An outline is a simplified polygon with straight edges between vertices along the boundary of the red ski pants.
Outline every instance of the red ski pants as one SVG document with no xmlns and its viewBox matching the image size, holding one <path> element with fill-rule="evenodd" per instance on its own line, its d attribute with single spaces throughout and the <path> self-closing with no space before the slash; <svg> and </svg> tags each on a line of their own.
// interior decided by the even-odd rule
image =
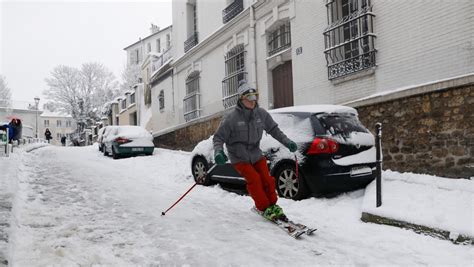
<svg viewBox="0 0 474 267">
<path fill-rule="evenodd" d="M 250 195 L 254 201 L 257 209 L 263 211 L 271 205 L 276 204 L 278 198 L 275 189 L 275 182 L 274 178 L 270 176 L 269 170 L 267 164 L 266 159 L 267 158 L 263 157 L 254 164 L 246 163 L 242 162 L 233 164 L 234 167 L 241 176 L 244 177 L 247 183 L 247 190 Z"/>
</svg>

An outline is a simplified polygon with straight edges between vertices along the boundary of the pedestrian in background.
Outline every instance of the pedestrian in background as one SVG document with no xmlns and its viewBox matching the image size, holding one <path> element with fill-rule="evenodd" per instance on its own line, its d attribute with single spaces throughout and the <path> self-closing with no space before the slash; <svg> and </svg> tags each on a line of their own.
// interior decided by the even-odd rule
<svg viewBox="0 0 474 267">
<path fill-rule="evenodd" d="M 66 136 L 62 136 L 61 138 L 61 142 L 62 146 L 65 146 L 66 144 Z"/>
<path fill-rule="evenodd" d="M 240 175 L 245 178 L 247 185 L 247 190 L 254 201 L 256 208 L 263 213 L 264 217 L 271 220 L 286 218 L 281 207 L 276 204 L 278 199 L 275 187 L 275 179 L 271 177 L 267 164 L 267 159 L 264 157 L 260 148 L 260 141 L 264 130 L 274 138 L 284 145 L 292 152 L 297 151 L 297 145 L 284 134 L 273 119 L 266 110 L 258 106 L 258 93 L 256 89 L 249 86 L 245 81 L 240 81 L 238 89 L 239 99 L 234 109 L 227 114 L 221 122 L 213 138 L 216 165 L 223 165 L 228 159 L 224 152 L 223 145 L 226 145 L 231 163 Z"/>
<path fill-rule="evenodd" d="M 45 132 L 44 135 L 45 133 L 45 138 L 48 142 L 49 144 L 51 139 L 52 139 L 52 135 L 49 129 L 50 128 L 46 128 Z"/>
</svg>

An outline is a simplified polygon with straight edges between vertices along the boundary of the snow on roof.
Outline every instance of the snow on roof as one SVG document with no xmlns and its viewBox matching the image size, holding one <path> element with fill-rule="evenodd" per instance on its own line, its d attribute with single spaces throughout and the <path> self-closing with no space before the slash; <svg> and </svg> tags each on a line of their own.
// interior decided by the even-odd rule
<svg viewBox="0 0 474 267">
<path fill-rule="evenodd" d="M 60 111 L 53 111 L 55 112 L 45 109 L 40 116 L 41 117 L 63 117 L 72 118 L 72 116 L 64 112 Z"/>
<path fill-rule="evenodd" d="M 268 112 L 273 113 L 281 113 L 294 112 L 317 113 L 349 113 L 357 115 L 358 114 L 356 110 L 354 108 L 345 106 L 337 105 L 303 105 L 299 106 L 294 106 L 282 108 L 271 110 Z"/>
<path fill-rule="evenodd" d="M 165 67 L 167 68 L 169 63 L 174 59 L 172 57 L 166 61 L 156 70 L 152 73 L 150 77 L 152 77 L 152 80 L 156 74 L 162 71 L 162 69 L 166 68 Z"/>
</svg>

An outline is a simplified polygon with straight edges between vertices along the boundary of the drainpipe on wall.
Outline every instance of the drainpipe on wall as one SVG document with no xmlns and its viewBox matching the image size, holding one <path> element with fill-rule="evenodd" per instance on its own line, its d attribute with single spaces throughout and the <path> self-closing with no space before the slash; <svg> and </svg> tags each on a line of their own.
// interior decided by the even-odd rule
<svg viewBox="0 0 474 267">
<path fill-rule="evenodd" d="M 253 76 L 255 80 L 254 84 L 255 88 L 259 89 L 258 88 L 257 70 L 256 61 L 256 36 L 255 23 L 256 25 L 255 18 L 255 13 L 254 4 L 250 4 L 250 26 L 249 31 L 250 31 L 249 35 L 250 41 L 249 39 L 250 48 L 252 52 L 251 60 L 250 64 L 252 71 Z"/>
</svg>

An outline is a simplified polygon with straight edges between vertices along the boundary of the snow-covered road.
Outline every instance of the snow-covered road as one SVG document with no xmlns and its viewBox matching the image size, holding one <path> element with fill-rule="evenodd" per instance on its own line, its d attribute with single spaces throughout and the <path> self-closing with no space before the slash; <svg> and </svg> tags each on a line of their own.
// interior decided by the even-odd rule
<svg viewBox="0 0 474 267">
<path fill-rule="evenodd" d="M 360 219 L 364 189 L 330 199 L 319 199 L 313 198 L 297 202 L 283 199 L 279 202 L 289 217 L 319 228 L 315 235 L 301 240 L 293 240 L 280 230 L 250 211 L 253 203 L 250 198 L 225 191 L 218 186 L 210 187 L 197 187 L 180 203 L 165 216 L 160 213 L 177 200 L 193 183 L 189 167 L 189 153 L 157 149 L 154 156 L 115 160 L 101 155 L 95 147 L 57 147 L 49 146 L 18 155 L 18 166 L 17 177 L 9 177 L 15 181 L 13 204 L 13 218 L 7 255 L 12 266 L 79 265 L 98 265 L 207 266 L 276 266 L 355 265 L 444 265 L 467 266 L 473 263 L 473 246 L 454 245 L 450 242 L 416 234 L 410 231 L 387 226 L 362 223 Z"/>
</svg>

